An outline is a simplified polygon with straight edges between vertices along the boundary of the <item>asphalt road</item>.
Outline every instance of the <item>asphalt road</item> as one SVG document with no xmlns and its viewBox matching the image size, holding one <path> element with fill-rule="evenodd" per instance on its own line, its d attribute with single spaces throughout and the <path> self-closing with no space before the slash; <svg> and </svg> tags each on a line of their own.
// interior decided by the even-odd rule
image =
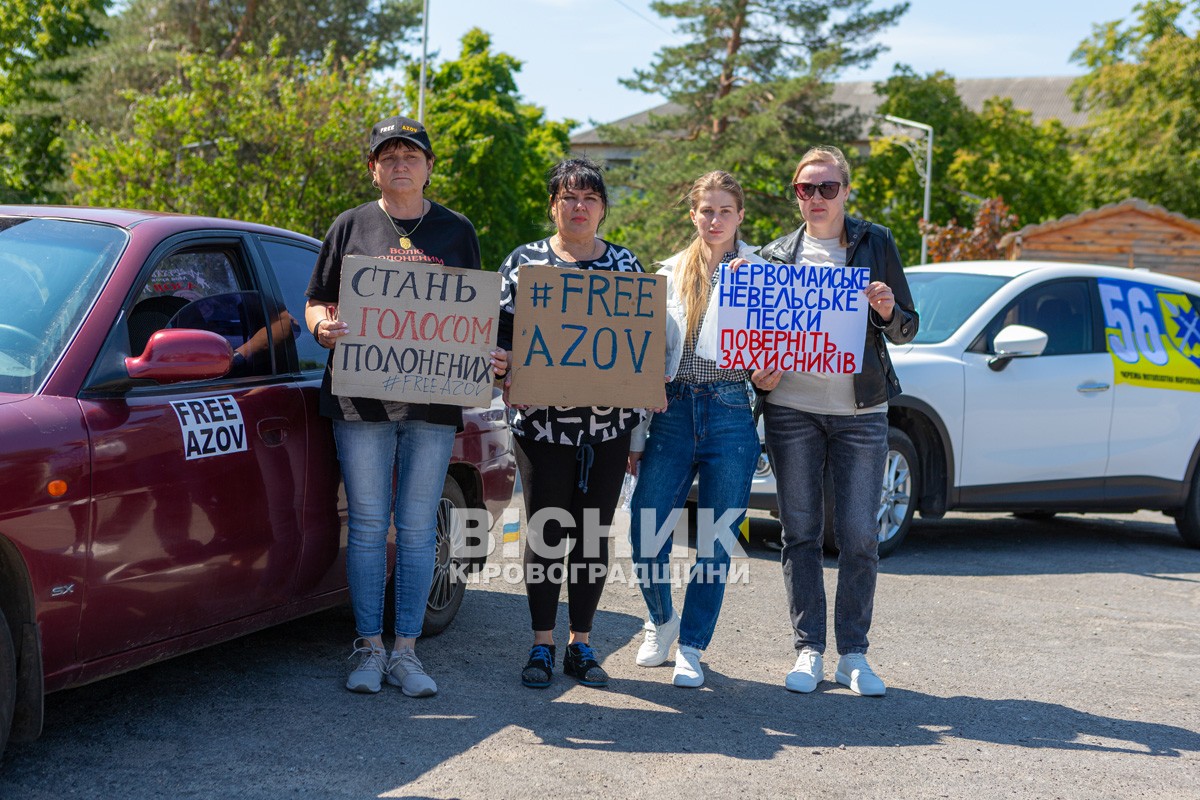
<svg viewBox="0 0 1200 800">
<path fill-rule="evenodd" d="M 881 565 L 870 658 L 889 686 L 886 698 L 862 698 L 829 681 L 809 696 L 787 693 L 782 680 L 793 659 L 777 555 L 761 545 L 748 550 L 745 582 L 731 585 L 714 641 L 704 660 L 709 681 L 701 691 L 673 688 L 670 666 L 647 670 L 633 665 L 644 611 L 638 590 L 622 582 L 607 587 L 592 639 L 613 679 L 608 690 L 585 689 L 560 676 L 548 691 L 525 690 L 517 679 L 530 639 L 523 589 L 502 578 L 471 588 L 458 619 L 447 633 L 422 643 L 419 653 L 442 689 L 435 699 L 413 700 L 388 687 L 378 696 L 352 695 L 342 688 L 353 629 L 349 609 L 339 609 L 47 699 L 46 729 L 40 741 L 10 746 L 0 769 L 0 799 L 27 800 L 74 798 L 500 798 L 748 796 L 846 798 L 1200 798 L 1200 551 L 1186 549 L 1168 518 L 1146 513 L 1111 517 L 1067 516 L 1040 523 L 979 514 L 918 523 L 899 552 Z M 760 520 L 755 535 L 777 535 L 777 523 Z M 497 551 L 490 564 L 517 563 Z M 834 561 L 827 561 L 826 584 L 832 587 Z"/>
</svg>

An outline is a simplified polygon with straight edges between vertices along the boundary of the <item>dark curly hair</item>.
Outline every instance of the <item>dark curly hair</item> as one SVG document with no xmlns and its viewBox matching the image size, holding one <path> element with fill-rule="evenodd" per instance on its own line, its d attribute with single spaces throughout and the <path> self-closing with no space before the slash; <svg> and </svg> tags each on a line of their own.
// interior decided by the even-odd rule
<svg viewBox="0 0 1200 800">
<path fill-rule="evenodd" d="M 564 190 L 582 190 L 593 191 L 600 195 L 604 208 L 601 224 L 606 219 L 609 205 L 606 187 L 601 167 L 589 158 L 571 158 L 562 160 L 549 170 L 547 185 L 551 207 Z M 553 218 L 548 207 L 547 216 L 553 224 Z"/>
</svg>

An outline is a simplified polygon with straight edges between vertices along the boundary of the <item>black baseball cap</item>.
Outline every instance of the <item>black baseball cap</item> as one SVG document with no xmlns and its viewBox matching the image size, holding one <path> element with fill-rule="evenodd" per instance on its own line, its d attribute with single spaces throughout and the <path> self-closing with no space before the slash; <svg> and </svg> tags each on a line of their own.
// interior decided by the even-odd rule
<svg viewBox="0 0 1200 800">
<path fill-rule="evenodd" d="M 431 157 L 433 152 L 429 138 L 424 125 L 417 121 L 406 117 L 394 116 L 382 120 L 376 123 L 371 130 L 369 149 L 370 156 L 374 156 L 382 145 L 392 139 L 399 138 L 410 142 L 418 146 Z"/>
</svg>

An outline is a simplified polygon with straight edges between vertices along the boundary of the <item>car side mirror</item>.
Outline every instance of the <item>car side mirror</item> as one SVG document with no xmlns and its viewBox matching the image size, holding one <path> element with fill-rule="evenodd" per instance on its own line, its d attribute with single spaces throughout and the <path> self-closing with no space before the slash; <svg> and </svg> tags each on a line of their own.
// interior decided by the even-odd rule
<svg viewBox="0 0 1200 800">
<path fill-rule="evenodd" d="M 125 358 L 126 369 L 131 379 L 152 380 L 160 384 L 168 384 L 188 381 L 213 379 L 224 376 L 232 366 L 233 352 L 229 342 L 223 337 L 213 332 L 191 329 L 165 329 L 152 334 L 143 353 L 139 356 Z"/>
<path fill-rule="evenodd" d="M 1012 359 L 1035 357 L 1041 355 L 1048 342 L 1048 334 L 1038 329 L 1017 324 L 1007 326 L 995 335 L 993 346 L 996 354 L 986 362 L 993 371 L 1002 371 Z"/>
</svg>

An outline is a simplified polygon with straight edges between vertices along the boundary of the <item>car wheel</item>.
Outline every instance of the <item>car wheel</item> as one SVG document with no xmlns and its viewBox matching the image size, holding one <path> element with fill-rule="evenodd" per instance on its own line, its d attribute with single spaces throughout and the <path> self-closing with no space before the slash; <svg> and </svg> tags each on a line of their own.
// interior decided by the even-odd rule
<svg viewBox="0 0 1200 800">
<path fill-rule="evenodd" d="M 918 459 L 915 447 L 907 434 L 897 428 L 888 428 L 888 453 L 878 518 L 880 525 L 878 536 L 880 557 L 886 557 L 897 549 L 907 534 L 915 509 L 913 499 L 918 496 Z"/>
<path fill-rule="evenodd" d="M 1179 532 L 1187 545 L 1194 548 L 1200 548 L 1200 469 L 1197 469 L 1186 503 L 1181 513 L 1175 517 L 1176 525 Z"/>
<path fill-rule="evenodd" d="M 456 615 L 465 595 L 466 585 L 460 578 L 464 571 L 466 560 L 455 555 L 456 551 L 461 552 L 463 545 L 462 520 L 454 512 L 463 512 L 467 507 L 464 493 L 456 481 L 447 475 L 438 505 L 436 551 L 433 579 L 424 617 L 422 632 L 425 636 L 437 635 L 448 627 Z"/>
<path fill-rule="evenodd" d="M 12 723 L 16 697 L 16 656 L 9 628 L 2 611 L 0 611 L 0 756 L 4 754 Z"/>
<path fill-rule="evenodd" d="M 884 475 L 880 506 L 877 517 L 879 523 L 878 538 L 878 553 L 881 558 L 886 557 L 897 549 L 907 534 L 915 509 L 913 499 L 918 494 L 918 457 L 911 439 L 901 430 L 889 427 L 888 434 L 888 452 Z M 831 478 L 827 470 L 825 478 L 825 515 L 823 547 L 827 554 L 835 555 L 838 551 L 833 530 L 834 508 L 834 497 Z"/>
</svg>

